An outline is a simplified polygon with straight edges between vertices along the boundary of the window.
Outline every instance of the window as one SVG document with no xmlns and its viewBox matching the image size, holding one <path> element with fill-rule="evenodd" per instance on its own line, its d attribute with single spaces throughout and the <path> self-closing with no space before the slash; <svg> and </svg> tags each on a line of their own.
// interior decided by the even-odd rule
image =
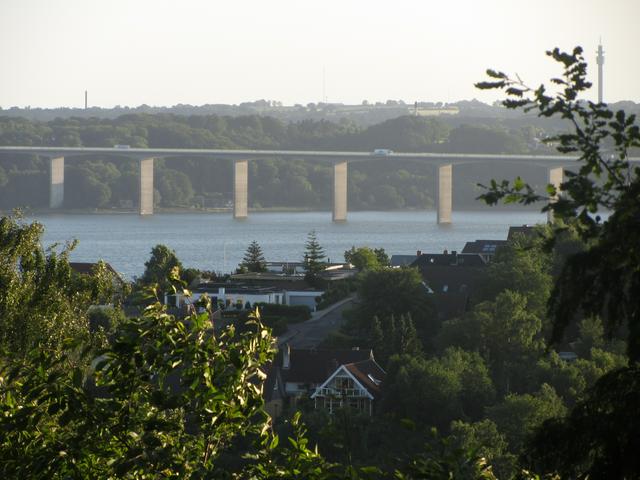
<svg viewBox="0 0 640 480">
<path fill-rule="evenodd" d="M 334 380 L 334 384 L 336 389 L 340 390 L 353 389 L 354 387 L 354 383 L 352 379 L 348 377 L 337 376 Z"/>
</svg>

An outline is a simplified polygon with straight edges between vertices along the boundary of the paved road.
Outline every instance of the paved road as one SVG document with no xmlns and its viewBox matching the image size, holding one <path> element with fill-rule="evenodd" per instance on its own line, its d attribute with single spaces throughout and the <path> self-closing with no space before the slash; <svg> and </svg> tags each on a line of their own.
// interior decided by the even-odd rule
<svg viewBox="0 0 640 480">
<path fill-rule="evenodd" d="M 244 160 L 280 158 L 292 158 L 309 160 L 356 161 L 378 161 L 386 159 L 392 162 L 399 160 L 418 160 L 438 164 L 461 164 L 483 162 L 502 162 L 535 164 L 551 166 L 569 165 L 577 160 L 576 156 L 556 154 L 552 155 L 463 153 L 402 153 L 387 151 L 385 153 L 365 152 L 266 150 L 242 150 L 196 149 L 142 148 L 116 147 L 66 147 L 0 146 L 0 153 L 29 154 L 35 154 L 52 157 L 67 157 L 81 155 L 112 155 L 133 158 L 197 157 Z M 632 162 L 639 162 L 640 158 L 634 157 L 627 159 Z"/>
<path fill-rule="evenodd" d="M 301 348 L 305 349 L 317 347 L 332 331 L 338 330 L 345 320 L 342 315 L 343 311 L 352 306 L 353 298 L 349 300 L 319 318 L 315 318 L 299 324 L 291 325 L 288 331 L 280 337 L 278 343 L 281 344 L 286 342 L 293 348 Z"/>
</svg>

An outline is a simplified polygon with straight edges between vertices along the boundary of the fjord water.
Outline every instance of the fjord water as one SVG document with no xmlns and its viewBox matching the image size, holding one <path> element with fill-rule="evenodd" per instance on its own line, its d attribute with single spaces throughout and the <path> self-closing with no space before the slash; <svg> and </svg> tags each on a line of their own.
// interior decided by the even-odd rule
<svg viewBox="0 0 640 480">
<path fill-rule="evenodd" d="M 260 244 L 268 261 L 298 261 L 302 259 L 307 234 L 313 229 L 331 261 L 343 261 L 343 252 L 353 246 L 383 247 L 388 254 L 414 254 L 418 250 L 425 252 L 440 252 L 445 249 L 461 251 L 466 242 L 478 239 L 506 239 L 509 226 L 545 222 L 546 216 L 536 212 L 509 211 L 453 212 L 453 225 L 437 226 L 434 211 L 350 212 L 346 223 L 331 223 L 331 213 L 324 212 L 276 213 L 269 212 L 253 213 L 245 220 L 234 220 L 229 213 L 198 213 L 160 214 L 142 217 L 136 214 L 56 214 L 31 216 L 28 220 L 37 220 L 45 226 L 44 245 L 61 244 L 76 239 L 80 242 L 71 255 L 71 261 L 94 262 L 100 259 L 107 261 L 126 278 L 131 279 L 142 274 L 152 246 L 161 243 L 174 249 L 184 266 L 219 272 L 233 271 L 240 262 L 249 243 L 254 239 Z"/>
</svg>

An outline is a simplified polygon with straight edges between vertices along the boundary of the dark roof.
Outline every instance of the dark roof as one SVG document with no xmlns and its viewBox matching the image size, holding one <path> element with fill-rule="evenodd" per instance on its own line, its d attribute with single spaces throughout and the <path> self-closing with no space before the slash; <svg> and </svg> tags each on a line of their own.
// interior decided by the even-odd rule
<svg viewBox="0 0 640 480">
<path fill-rule="evenodd" d="M 386 376 L 385 372 L 372 357 L 366 360 L 344 365 L 347 370 L 356 377 L 359 382 L 375 397 L 378 397 L 381 391 L 381 385 Z"/>
<path fill-rule="evenodd" d="M 509 227 L 507 239 L 510 242 L 514 240 L 516 235 L 521 235 L 527 237 L 532 237 L 535 233 L 535 226 L 527 225 L 523 225 L 521 226 L 513 226 Z"/>
<path fill-rule="evenodd" d="M 94 271 L 98 264 L 99 263 L 83 262 L 69 262 L 69 267 L 77 273 L 81 274 L 92 275 Z M 120 275 L 113 268 L 109 263 L 105 262 L 106 269 L 114 275 L 120 278 Z"/>
<path fill-rule="evenodd" d="M 307 290 L 317 290 L 306 282 L 303 275 L 290 275 L 270 273 L 249 273 L 245 274 L 235 274 L 230 277 L 234 280 L 238 280 L 242 283 L 248 285 L 264 287 L 272 287 L 277 289 L 294 290 L 298 291 Z"/>
<path fill-rule="evenodd" d="M 390 259 L 390 265 L 393 267 L 409 266 L 417 259 L 417 255 L 392 255 Z"/>
<path fill-rule="evenodd" d="M 474 240 L 476 241 L 466 243 L 462 251 L 462 254 L 470 254 L 493 255 L 495 254 L 497 249 L 504 246 L 508 245 L 509 242 L 506 240 Z"/>
</svg>

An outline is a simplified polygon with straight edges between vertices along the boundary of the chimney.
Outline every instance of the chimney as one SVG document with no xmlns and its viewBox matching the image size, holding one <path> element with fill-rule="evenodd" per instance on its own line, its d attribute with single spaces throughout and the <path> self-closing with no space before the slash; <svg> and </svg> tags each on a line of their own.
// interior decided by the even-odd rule
<svg viewBox="0 0 640 480">
<path fill-rule="evenodd" d="M 289 369 L 290 367 L 290 347 L 288 343 L 287 342 L 284 346 L 283 353 L 283 359 L 282 368 L 285 369 Z"/>
<path fill-rule="evenodd" d="M 417 250 L 416 255 L 418 257 L 420 257 L 422 255 L 422 251 L 421 250 Z"/>
</svg>

